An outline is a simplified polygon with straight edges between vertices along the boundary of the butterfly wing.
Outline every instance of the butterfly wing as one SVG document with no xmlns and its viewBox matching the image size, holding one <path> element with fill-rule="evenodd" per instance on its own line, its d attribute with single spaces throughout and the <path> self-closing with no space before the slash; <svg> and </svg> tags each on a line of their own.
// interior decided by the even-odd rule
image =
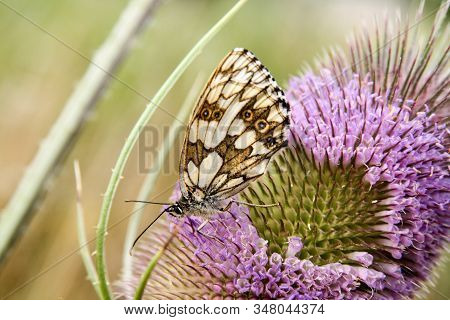
<svg viewBox="0 0 450 320">
<path fill-rule="evenodd" d="M 289 106 L 282 91 L 268 71 L 252 53 L 245 49 L 238 48 L 229 53 L 214 71 L 199 99 L 189 124 L 185 139 L 180 162 L 180 186 L 184 197 L 193 197 L 199 201 L 208 196 L 220 199 L 225 199 L 241 191 L 251 182 L 263 174 L 273 154 L 287 144 L 286 131 L 289 125 Z"/>
</svg>

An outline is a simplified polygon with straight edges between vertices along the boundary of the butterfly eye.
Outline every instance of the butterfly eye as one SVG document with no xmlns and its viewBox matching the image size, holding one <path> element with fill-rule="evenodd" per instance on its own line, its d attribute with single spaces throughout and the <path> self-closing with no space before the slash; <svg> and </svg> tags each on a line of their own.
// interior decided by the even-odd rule
<svg viewBox="0 0 450 320">
<path fill-rule="evenodd" d="M 183 215 L 183 213 L 182 209 L 178 206 L 176 206 L 174 212 L 176 215 L 181 216 Z"/>
<path fill-rule="evenodd" d="M 251 121 L 253 117 L 253 112 L 249 110 L 245 110 L 243 113 L 243 116 L 244 120 L 249 121 Z"/>
<path fill-rule="evenodd" d="M 213 117 L 215 119 L 220 119 L 222 115 L 222 111 L 218 110 L 216 110 L 215 112 L 214 110 Z"/>
<path fill-rule="evenodd" d="M 204 108 L 201 112 L 201 118 L 204 120 L 208 120 L 210 116 L 211 112 L 209 108 Z"/>
<path fill-rule="evenodd" d="M 168 207 L 166 211 L 171 215 L 175 217 L 178 217 L 183 216 L 183 209 L 177 204 L 171 205 L 173 206 Z"/>
<path fill-rule="evenodd" d="M 268 131 L 269 130 L 269 126 L 267 122 L 267 121 L 261 119 L 257 121 L 255 125 L 256 128 L 259 132 L 264 133 Z"/>
</svg>

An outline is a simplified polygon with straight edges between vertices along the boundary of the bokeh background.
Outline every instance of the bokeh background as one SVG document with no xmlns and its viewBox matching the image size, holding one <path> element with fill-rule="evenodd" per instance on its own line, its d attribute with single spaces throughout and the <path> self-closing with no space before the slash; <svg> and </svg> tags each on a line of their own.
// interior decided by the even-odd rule
<svg viewBox="0 0 450 320">
<path fill-rule="evenodd" d="M 4 6 L 2 2 L 7 3 L 72 47 L 90 57 L 102 42 L 127 4 L 127 0 L 32 0 L 0 0 L 0 29 L 1 33 L 0 56 L 0 208 L 5 206 L 42 140 L 62 109 L 67 98 L 88 66 L 87 61 Z M 0 267 L 0 298 L 17 299 L 96 299 L 95 292 L 88 281 L 79 253 L 53 264 L 77 248 L 75 200 L 76 196 L 73 169 L 73 159 L 79 159 L 83 180 L 83 198 L 88 239 L 95 238 L 95 229 L 102 200 L 116 157 L 130 130 L 147 103 L 144 99 L 119 82 L 113 80 L 83 128 L 82 132 L 55 179 L 49 185 L 46 195 L 22 236 Z M 297 73 L 305 64 L 313 64 L 315 59 L 331 46 L 344 46 L 346 38 L 365 23 L 370 24 L 374 15 L 391 14 L 397 9 L 411 13 L 418 5 L 418 1 L 304 0 L 250 0 L 243 8 L 206 48 L 185 73 L 160 107 L 175 115 L 197 76 L 201 73 L 204 81 L 224 55 L 234 47 L 246 47 L 255 53 L 271 71 L 280 84 L 285 85 L 290 75 Z M 168 0 L 161 3 L 149 24 L 116 74 L 122 80 L 144 95 L 151 97 L 190 48 L 234 3 L 228 0 Z M 146 170 L 151 169 L 151 151 L 143 166 L 141 150 L 137 146 L 129 160 L 112 209 L 110 224 L 125 219 L 107 233 L 107 259 L 111 279 L 117 279 L 120 271 L 124 236 L 129 215 L 133 207 L 122 200 L 136 197 Z M 154 189 L 152 199 L 163 201 L 167 199 L 177 178 L 177 163 L 180 150 L 177 142 L 169 156 L 169 160 Z M 157 110 L 150 123 L 152 138 L 149 145 L 156 150 L 173 118 L 162 110 Z M 450 267 L 448 262 L 442 267 L 437 285 L 426 297 L 436 299 L 447 299 L 450 295 Z M 148 206 L 144 210 L 143 227 L 157 213 L 158 208 Z M 439 6 L 440 1 L 426 1 L 425 12 L 430 12 Z M 421 23 L 420 28 L 429 28 L 432 18 Z M 30 282 L 10 295 L 10 293 L 27 281 Z M 49 266 L 53 266 L 49 271 L 39 274 Z"/>
</svg>

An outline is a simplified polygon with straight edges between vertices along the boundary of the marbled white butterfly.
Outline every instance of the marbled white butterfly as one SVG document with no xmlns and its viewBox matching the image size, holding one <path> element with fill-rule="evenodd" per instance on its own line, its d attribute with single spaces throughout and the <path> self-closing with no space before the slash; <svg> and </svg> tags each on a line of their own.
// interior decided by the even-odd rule
<svg viewBox="0 0 450 320">
<path fill-rule="evenodd" d="M 195 215 L 205 218 L 205 222 L 197 229 L 198 231 L 207 223 L 210 216 L 219 211 L 226 211 L 234 200 L 230 198 L 246 188 L 250 182 L 263 175 L 272 156 L 283 147 L 287 145 L 287 130 L 289 126 L 289 106 L 283 92 L 269 72 L 251 52 L 245 49 L 237 48 L 230 52 L 216 68 L 201 94 L 191 117 L 186 134 L 180 161 L 180 185 L 182 196 L 180 200 L 168 206 L 158 217 L 165 212 L 177 217 L 188 215 Z"/>
</svg>

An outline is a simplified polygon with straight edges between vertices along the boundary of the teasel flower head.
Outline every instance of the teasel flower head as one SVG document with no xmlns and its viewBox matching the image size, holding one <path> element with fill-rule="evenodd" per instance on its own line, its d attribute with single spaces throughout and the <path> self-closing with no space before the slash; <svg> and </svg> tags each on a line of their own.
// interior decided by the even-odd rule
<svg viewBox="0 0 450 320">
<path fill-rule="evenodd" d="M 287 95 L 291 108 L 290 146 L 273 160 L 266 174 L 240 195 L 242 200 L 258 204 L 280 203 L 280 206 L 267 208 L 247 207 L 233 204 L 229 213 L 218 213 L 202 231 L 206 236 L 193 231 L 203 220 L 196 217 L 180 221 L 170 217 L 159 222 L 138 247 L 134 257 L 134 277 L 120 281 L 118 292 L 122 297 L 131 298 L 137 283 L 149 260 L 168 238 L 176 223 L 181 224 L 178 234 L 167 247 L 147 285 L 144 297 L 150 299 L 215 299 L 390 299 L 411 298 L 429 278 L 448 239 L 450 217 L 449 132 L 447 127 L 449 104 L 448 47 L 438 47 L 443 36 L 441 25 L 447 11 L 448 2 L 440 8 L 429 36 L 423 43 L 413 31 L 417 26 L 393 26 L 386 22 L 383 29 L 376 28 L 372 38 L 367 30 L 350 41 L 348 54 L 330 51 L 328 57 L 321 59 L 316 71 L 308 71 L 290 79 Z M 171 200 L 177 200 L 180 196 L 178 187 Z"/>
</svg>

